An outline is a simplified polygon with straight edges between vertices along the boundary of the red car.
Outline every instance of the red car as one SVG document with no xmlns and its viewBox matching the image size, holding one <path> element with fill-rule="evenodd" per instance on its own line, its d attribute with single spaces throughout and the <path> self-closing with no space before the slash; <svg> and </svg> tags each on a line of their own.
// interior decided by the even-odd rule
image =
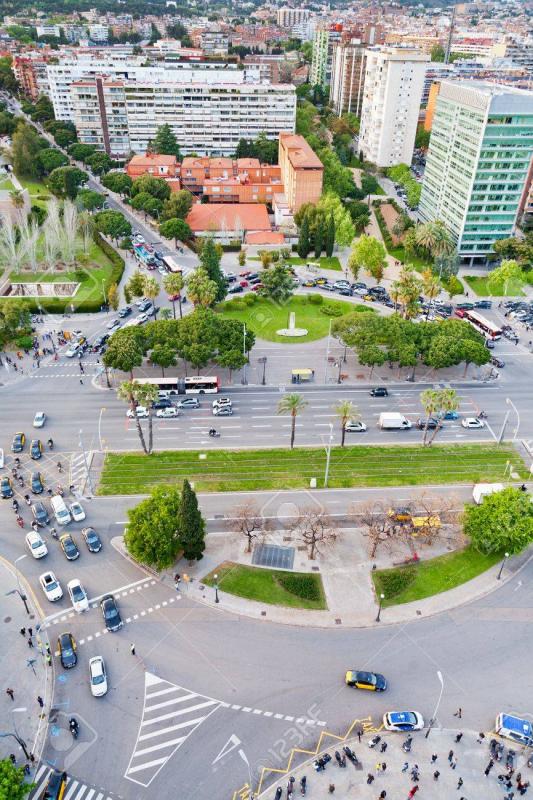
<svg viewBox="0 0 533 800">
<path fill-rule="evenodd" d="M 465 311 L 461 309 L 456 309 L 455 311 L 455 315 L 460 318 L 464 318 L 465 314 Z"/>
<path fill-rule="evenodd" d="M 171 302 L 177 301 L 180 299 L 180 295 L 178 292 L 177 294 L 171 295 L 168 296 L 168 300 Z"/>
<path fill-rule="evenodd" d="M 248 282 L 249 281 L 243 280 L 238 284 L 242 287 L 245 288 L 249 286 Z"/>
<path fill-rule="evenodd" d="M 263 284 L 262 283 L 258 283 L 251 287 L 251 290 L 255 292 L 256 292 L 260 289 L 263 288 Z"/>
<path fill-rule="evenodd" d="M 244 277 L 244 278 L 253 273 L 252 272 L 251 270 L 244 270 L 239 273 L 240 277 Z"/>
</svg>

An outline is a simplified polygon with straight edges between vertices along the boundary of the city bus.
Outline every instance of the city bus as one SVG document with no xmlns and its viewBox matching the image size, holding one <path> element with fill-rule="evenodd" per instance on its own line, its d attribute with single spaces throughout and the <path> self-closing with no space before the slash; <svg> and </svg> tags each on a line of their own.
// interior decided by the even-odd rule
<svg viewBox="0 0 533 800">
<path fill-rule="evenodd" d="M 169 397 L 184 394 L 193 394 L 218 393 L 220 386 L 219 378 L 215 376 L 211 377 L 195 376 L 183 378 L 175 376 L 173 377 L 135 378 L 135 381 L 142 385 L 154 385 L 158 387 L 160 397 Z"/>
<path fill-rule="evenodd" d="M 496 324 L 487 319 L 476 311 L 466 310 L 464 316 L 465 319 L 479 332 L 488 338 L 495 340 L 500 339 L 502 335 L 502 329 Z"/>
<path fill-rule="evenodd" d="M 183 268 L 177 263 L 173 257 L 165 255 L 162 259 L 163 264 L 170 272 L 177 273 L 183 273 Z"/>
</svg>

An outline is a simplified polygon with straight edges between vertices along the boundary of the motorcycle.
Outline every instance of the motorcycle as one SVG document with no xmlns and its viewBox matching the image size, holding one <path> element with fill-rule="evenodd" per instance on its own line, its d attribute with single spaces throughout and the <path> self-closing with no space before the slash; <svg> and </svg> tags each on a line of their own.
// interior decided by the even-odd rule
<svg viewBox="0 0 533 800">
<path fill-rule="evenodd" d="M 12 507 L 14 511 L 18 513 L 19 509 L 19 504 L 17 500 L 15 498 L 12 503 Z"/>
<path fill-rule="evenodd" d="M 381 737 L 378 735 L 376 736 L 375 736 L 370 740 L 368 744 L 369 748 L 374 749 L 379 742 L 381 741 Z"/>
<path fill-rule="evenodd" d="M 219 432 L 215 429 L 210 429 L 209 432 L 209 436 L 213 438 L 217 438 L 220 437 L 220 432 Z"/>
<path fill-rule="evenodd" d="M 506 759 L 506 767 L 509 769 L 514 769 L 515 763 L 515 759 L 516 753 L 513 749 L 509 749 Z"/>
<path fill-rule="evenodd" d="M 360 763 L 356 755 L 348 746 L 344 746 L 343 749 L 345 756 L 351 761 L 354 766 L 356 766 Z"/>
<path fill-rule="evenodd" d="M 484 411 L 480 411 L 478 415 L 478 418 L 481 419 L 487 419 L 487 413 Z"/>
<path fill-rule="evenodd" d="M 339 767 L 341 768 L 345 768 L 346 766 L 346 755 L 341 756 L 339 752 L 340 751 L 335 751 L 335 758 Z"/>
<path fill-rule="evenodd" d="M 412 737 L 408 737 L 404 742 L 402 745 L 402 748 L 405 753 L 407 753 L 411 751 L 412 739 Z"/>
<path fill-rule="evenodd" d="M 77 739 L 79 734 L 79 726 L 76 719 L 72 717 L 69 721 L 69 728 L 72 735 L 74 739 Z"/>
<path fill-rule="evenodd" d="M 54 444 L 53 440 L 50 438 L 47 442 L 48 446 L 50 450 L 53 450 Z"/>
<path fill-rule="evenodd" d="M 56 488 L 56 494 L 61 495 L 59 496 L 64 497 L 64 490 L 61 485 L 58 484 Z"/>
</svg>

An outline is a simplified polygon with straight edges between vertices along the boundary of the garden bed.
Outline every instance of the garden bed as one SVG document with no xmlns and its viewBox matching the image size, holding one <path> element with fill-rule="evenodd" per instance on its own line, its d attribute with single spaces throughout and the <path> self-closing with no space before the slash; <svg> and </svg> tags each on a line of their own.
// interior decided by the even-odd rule
<svg viewBox="0 0 533 800">
<path fill-rule="evenodd" d="M 201 581 L 212 588 L 215 584 L 214 576 L 216 573 L 219 590 L 247 599 L 274 605 L 298 608 L 323 610 L 327 609 L 321 576 L 313 573 L 301 573 L 276 570 L 248 566 L 231 562 L 224 562 Z"/>
</svg>

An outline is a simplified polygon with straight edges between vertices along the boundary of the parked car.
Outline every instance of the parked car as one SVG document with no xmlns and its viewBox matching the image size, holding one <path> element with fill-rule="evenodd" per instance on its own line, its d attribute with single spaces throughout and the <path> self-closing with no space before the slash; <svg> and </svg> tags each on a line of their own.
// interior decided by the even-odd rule
<svg viewBox="0 0 533 800">
<path fill-rule="evenodd" d="M 41 411 L 40 411 L 35 414 L 33 422 L 33 427 L 38 428 L 42 428 L 44 425 L 46 420 L 46 416 L 45 412 Z"/>
<path fill-rule="evenodd" d="M 388 397 L 388 391 L 386 387 L 375 387 L 371 389 L 370 394 L 373 397 Z"/>
<path fill-rule="evenodd" d="M 500 369 L 505 367 L 505 362 L 495 356 L 490 357 L 490 363 Z"/>
<path fill-rule="evenodd" d="M 82 535 L 86 543 L 87 547 L 90 552 L 99 552 L 102 548 L 102 542 L 99 536 L 96 532 L 92 527 L 87 527 L 82 529 Z"/>
</svg>

